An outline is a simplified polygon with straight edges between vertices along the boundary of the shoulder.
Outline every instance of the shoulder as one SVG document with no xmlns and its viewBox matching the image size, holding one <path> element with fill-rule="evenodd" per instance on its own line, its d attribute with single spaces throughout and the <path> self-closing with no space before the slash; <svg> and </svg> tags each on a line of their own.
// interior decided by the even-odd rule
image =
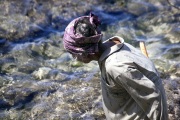
<svg viewBox="0 0 180 120">
<path fill-rule="evenodd" d="M 105 64 L 106 73 L 110 75 L 114 78 L 116 78 L 118 75 L 123 74 L 127 72 L 129 68 L 136 67 L 133 61 L 131 61 L 133 60 L 125 57 L 127 56 L 120 56 L 118 55 L 120 54 L 116 53 L 112 55 L 106 59 Z"/>
<path fill-rule="evenodd" d="M 130 52 L 125 50 L 126 51 L 120 50 L 116 52 L 115 52 L 112 54 L 107 58 L 106 58 L 105 62 L 105 66 L 109 68 L 111 68 L 111 66 L 120 66 L 125 64 L 129 64 L 134 62 L 134 59 L 131 58 L 133 57 Z"/>
</svg>

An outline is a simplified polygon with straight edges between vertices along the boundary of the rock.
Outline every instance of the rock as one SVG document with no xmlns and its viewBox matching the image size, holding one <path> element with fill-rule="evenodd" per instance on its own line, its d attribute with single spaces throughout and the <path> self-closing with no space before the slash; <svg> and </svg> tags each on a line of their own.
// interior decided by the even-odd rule
<svg viewBox="0 0 180 120">
<path fill-rule="evenodd" d="M 179 60 L 180 56 L 179 57 L 180 53 L 180 47 L 173 46 L 172 48 L 167 48 L 169 49 L 165 50 L 164 55 L 161 57 L 168 59 Z"/>
<path fill-rule="evenodd" d="M 176 118 L 180 118 L 180 108 L 178 104 L 177 107 L 176 105 L 174 109 L 175 111 L 175 116 Z"/>
<path fill-rule="evenodd" d="M 162 40 L 159 40 L 155 41 L 151 43 L 149 43 L 146 45 L 149 57 L 152 59 L 155 59 L 159 57 L 163 54 L 164 51 L 162 50 L 166 47 L 166 43 L 165 45 Z"/>
<path fill-rule="evenodd" d="M 45 44 L 47 43 L 43 42 L 41 42 L 37 43 L 36 44 L 34 43 L 32 44 L 31 49 L 32 53 L 31 51 L 31 55 L 37 58 L 39 56 L 43 56 L 44 54 L 45 48 Z"/>
<path fill-rule="evenodd" d="M 151 60 L 154 62 L 155 66 L 160 72 L 164 72 L 167 73 L 171 65 L 168 60 L 156 59 Z"/>
<path fill-rule="evenodd" d="M 44 54 L 49 58 L 57 58 L 61 56 L 62 53 L 63 55 L 63 52 L 59 47 L 55 46 L 50 43 L 48 43 L 46 44 L 44 50 L 45 48 Z"/>
<path fill-rule="evenodd" d="M 177 28 L 176 25 L 176 23 L 173 27 L 173 28 L 169 33 L 165 35 L 165 39 L 166 37 L 170 42 L 171 43 L 180 43 L 180 38 L 179 40 L 180 36 L 180 28 Z"/>
<path fill-rule="evenodd" d="M 0 47 L 4 45 L 5 45 L 6 41 L 5 39 L 0 39 Z"/>
<path fill-rule="evenodd" d="M 136 2 L 138 1 L 134 1 L 132 2 L 128 2 L 127 6 L 128 12 L 129 12 L 133 14 L 138 16 L 142 15 L 151 11 L 155 11 L 157 9 L 154 5 L 153 7 L 153 4 L 148 3 L 144 4 L 144 2 L 139 2 L 141 1 Z M 139 7 L 140 6 L 142 7 Z"/>
<path fill-rule="evenodd" d="M 0 60 L 0 66 L 1 64 L 0 69 L 2 73 L 11 73 L 15 71 L 16 71 L 17 67 L 16 69 L 17 66 L 14 58 L 10 56 L 6 56 L 8 57 L 5 57 L 1 59 Z"/>
<path fill-rule="evenodd" d="M 32 61 L 28 61 L 28 62 L 24 64 L 19 66 L 18 69 L 19 72 L 21 72 L 25 73 L 30 74 L 34 71 L 40 67 L 42 66 L 37 63 L 38 62 Z"/>
<path fill-rule="evenodd" d="M 17 14 L 13 14 L 15 15 L 10 15 L 6 17 L 2 18 L 1 16 L 0 19 L 1 19 L 0 22 L 1 20 L 0 26 L 1 30 L 0 31 L 0 37 L 3 38 L 10 40 L 16 39 L 14 40 L 16 40 L 25 36 L 28 34 L 29 34 L 30 30 L 29 32 L 29 24 L 30 20 L 25 16 Z"/>
<path fill-rule="evenodd" d="M 37 116 L 38 115 L 38 117 L 40 117 L 41 118 L 41 116 L 39 116 L 39 115 L 41 115 L 43 112 L 45 112 L 46 110 L 50 109 L 50 106 L 46 103 L 45 102 L 42 102 L 42 103 L 38 104 L 35 105 L 35 106 L 33 106 L 32 110 L 31 110 L 31 112 L 33 116 Z M 43 116 L 42 117 L 43 117 Z"/>
<path fill-rule="evenodd" d="M 105 119 L 100 95 L 101 91 L 100 86 L 100 73 L 97 62 L 93 61 L 87 64 L 84 64 L 74 61 L 71 55 L 64 50 L 62 38 L 64 33 L 64 29 L 71 20 L 82 15 L 88 15 L 90 10 L 98 15 L 102 21 L 102 32 L 104 35 L 103 40 L 114 35 L 118 35 L 124 38 L 126 42 L 135 43 L 139 39 L 146 40 L 148 52 L 150 57 L 160 72 L 167 95 L 168 106 L 169 110 L 169 116 L 175 119 L 179 118 L 179 94 L 180 87 L 179 72 L 179 64 L 174 64 L 179 62 L 178 50 L 179 42 L 177 41 L 179 37 L 179 30 L 178 26 L 179 18 L 179 11 L 172 10 L 167 4 L 167 1 L 147 0 L 142 1 L 132 0 L 128 1 L 122 0 L 88 0 L 84 1 L 80 0 L 18 0 L 14 1 L 10 0 L 0 1 L 0 74 L 0 119 L 56 119 Z M 138 44 L 134 47 L 139 47 Z"/>
<path fill-rule="evenodd" d="M 50 71 L 52 69 L 48 67 L 42 67 L 40 68 L 36 71 L 35 71 L 31 74 L 37 79 L 42 80 L 40 79 L 45 79 Z"/>
<path fill-rule="evenodd" d="M 75 61 L 77 60 L 73 61 L 69 64 L 73 67 L 78 67 L 83 66 L 83 63 L 79 61 Z"/>
</svg>

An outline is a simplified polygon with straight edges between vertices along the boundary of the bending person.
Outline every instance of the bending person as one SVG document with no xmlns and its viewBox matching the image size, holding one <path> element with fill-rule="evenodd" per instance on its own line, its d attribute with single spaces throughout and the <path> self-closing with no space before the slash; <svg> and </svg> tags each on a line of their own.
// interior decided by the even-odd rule
<svg viewBox="0 0 180 120">
<path fill-rule="evenodd" d="M 68 26 L 66 27 L 63 39 L 65 49 L 81 62 L 87 63 L 93 60 L 98 61 L 101 72 L 101 79 L 102 93 L 103 107 L 107 120 L 168 120 L 167 106 L 165 92 L 163 87 L 162 82 L 155 68 L 153 63 L 137 49 L 128 43 L 124 42 L 123 38 L 116 36 L 110 38 L 104 42 L 102 42 L 102 36 L 103 36 L 98 27 L 100 24 L 98 17 L 92 14 L 89 16 L 84 16 L 77 18 L 70 22 Z"/>
</svg>

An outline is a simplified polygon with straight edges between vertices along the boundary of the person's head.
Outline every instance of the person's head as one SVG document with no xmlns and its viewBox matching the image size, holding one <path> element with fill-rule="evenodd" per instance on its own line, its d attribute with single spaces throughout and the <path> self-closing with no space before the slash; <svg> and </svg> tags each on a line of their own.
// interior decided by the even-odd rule
<svg viewBox="0 0 180 120">
<path fill-rule="evenodd" d="M 66 27 L 63 39 L 64 44 L 64 48 L 76 58 L 80 61 L 83 62 L 87 63 L 91 61 L 92 60 L 98 60 L 98 56 L 96 55 L 100 52 L 99 51 L 98 45 L 102 38 L 102 35 L 98 27 L 100 24 L 100 20 L 99 22 L 98 17 L 92 14 L 89 15 L 91 16 L 84 16 L 77 18 L 70 22 L 68 26 Z"/>
</svg>

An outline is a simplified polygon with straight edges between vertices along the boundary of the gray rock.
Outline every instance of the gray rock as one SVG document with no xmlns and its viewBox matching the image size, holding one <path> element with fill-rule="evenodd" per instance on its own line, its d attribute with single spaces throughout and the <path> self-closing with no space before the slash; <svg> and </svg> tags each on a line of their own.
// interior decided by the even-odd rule
<svg viewBox="0 0 180 120">
<path fill-rule="evenodd" d="M 42 80 L 40 79 L 45 79 L 48 75 L 48 74 L 51 70 L 51 68 L 46 67 L 42 67 L 32 73 L 33 76 L 37 79 Z"/>
</svg>

